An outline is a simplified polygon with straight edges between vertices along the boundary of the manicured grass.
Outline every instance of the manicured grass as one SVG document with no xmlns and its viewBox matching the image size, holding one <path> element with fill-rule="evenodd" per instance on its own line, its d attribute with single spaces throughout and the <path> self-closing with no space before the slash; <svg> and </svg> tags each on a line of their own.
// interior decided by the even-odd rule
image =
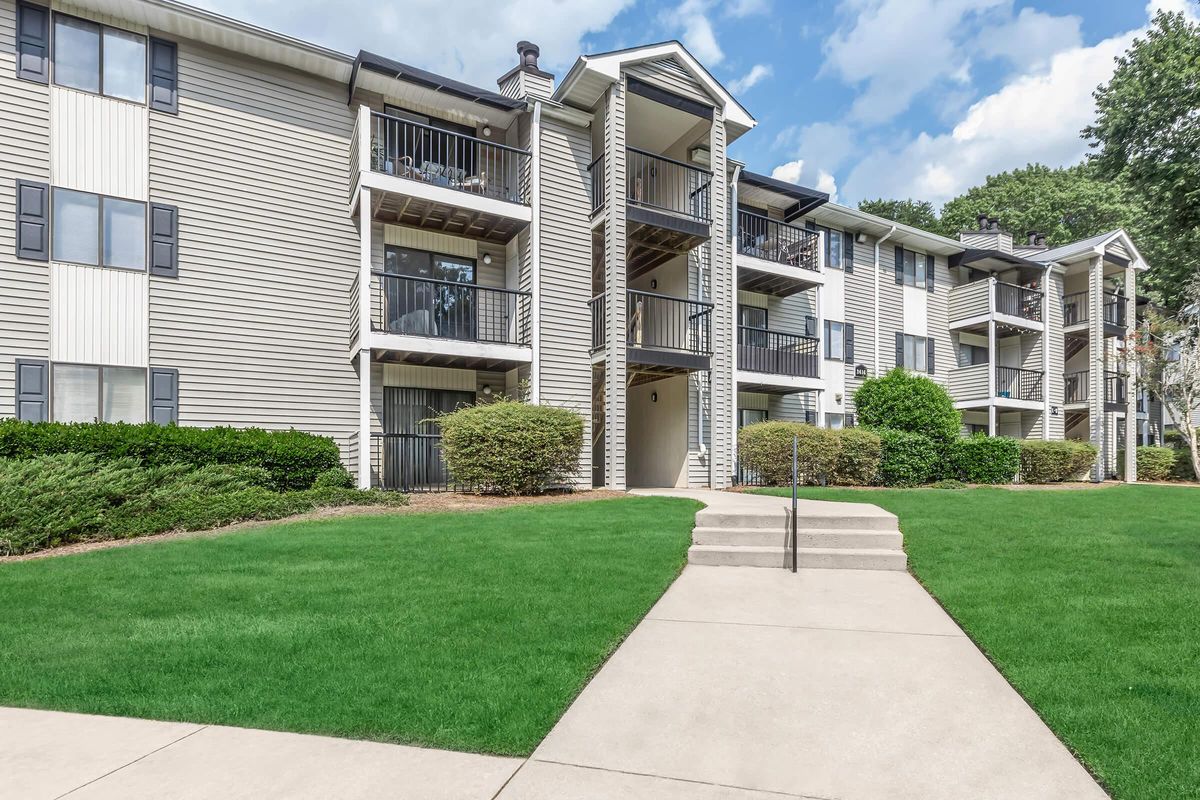
<svg viewBox="0 0 1200 800">
<path fill-rule="evenodd" d="M 630 498 L 503 509 L 481 513 L 409 514 L 284 524 L 211 538 L 170 541 L 0 566 L 0 704 L 295 731 L 512 755 L 531 753 L 590 677 L 676 577 L 684 563 L 698 504 L 680 499 Z"/>
<path fill-rule="evenodd" d="M 804 489 L 801 496 L 813 499 L 872 502 L 898 515 L 913 571 L 1056 732 L 1121 800 L 1200 798 L 1200 553 L 1200 489 L 1182 487 L 1120 486 L 1085 490 L 888 490 Z M 981 720 L 980 736 L 986 736 L 986 720 Z"/>
</svg>

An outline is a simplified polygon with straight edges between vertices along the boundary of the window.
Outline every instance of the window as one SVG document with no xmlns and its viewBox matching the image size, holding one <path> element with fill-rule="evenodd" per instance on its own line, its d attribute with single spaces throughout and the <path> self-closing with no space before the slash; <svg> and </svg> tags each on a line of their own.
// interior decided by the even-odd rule
<svg viewBox="0 0 1200 800">
<path fill-rule="evenodd" d="M 809 220 L 807 224 L 808 229 L 824 233 L 824 247 L 825 263 L 827 267 L 852 272 L 853 268 L 853 237 L 851 233 L 819 226 Z"/>
<path fill-rule="evenodd" d="M 144 203 L 55 188 L 53 194 L 52 237 L 52 257 L 54 261 L 141 270 L 146 268 L 146 207 Z"/>
<path fill-rule="evenodd" d="M 762 308 L 739 305 L 739 323 L 738 340 L 741 345 L 751 347 L 766 348 L 768 344 L 767 323 L 767 310 Z"/>
<path fill-rule="evenodd" d="M 385 322 L 388 332 L 475 341 L 478 337 L 476 307 L 475 264 L 473 260 L 389 245 L 385 250 L 384 275 L 381 279 L 385 295 Z M 497 333 L 485 318 L 485 337 Z"/>
<path fill-rule="evenodd" d="M 907 250 L 901 247 L 896 247 L 896 267 L 895 271 L 896 283 L 911 286 L 922 288 L 932 291 L 934 282 L 934 264 L 932 256 Z"/>
<path fill-rule="evenodd" d="M 53 364 L 51 381 L 52 419 L 59 422 L 90 422 L 95 421 L 140 423 L 146 421 L 146 370 L 137 368 L 65 364 Z"/>
<path fill-rule="evenodd" d="M 826 413 L 825 417 L 826 423 L 826 428 L 833 430 L 842 430 L 845 426 L 845 415 L 838 413 Z"/>
<path fill-rule="evenodd" d="M 55 84 L 62 86 L 144 104 L 146 97 L 146 40 L 143 36 L 57 13 L 54 23 L 53 71 Z"/>
<path fill-rule="evenodd" d="M 918 372 L 927 372 L 927 350 L 928 338 L 904 334 L 903 339 L 903 359 L 902 366 L 906 369 Z"/>
<path fill-rule="evenodd" d="M 743 427 L 753 424 L 767 421 L 768 417 L 768 411 L 761 409 L 749 409 L 743 408 L 738 410 L 739 418 L 739 427 Z"/>
<path fill-rule="evenodd" d="M 960 343 L 958 351 L 958 367 L 964 367 L 988 363 L 988 350 L 986 347 Z"/>
<path fill-rule="evenodd" d="M 824 324 L 824 336 L 825 342 L 824 357 L 829 360 L 836 360 L 850 362 L 854 361 L 854 326 L 848 323 L 826 320 Z"/>
</svg>

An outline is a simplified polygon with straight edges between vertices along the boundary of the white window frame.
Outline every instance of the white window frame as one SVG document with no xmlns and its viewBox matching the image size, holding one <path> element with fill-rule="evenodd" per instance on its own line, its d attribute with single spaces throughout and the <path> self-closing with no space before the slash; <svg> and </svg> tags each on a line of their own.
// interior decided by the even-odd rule
<svg viewBox="0 0 1200 800">
<path fill-rule="evenodd" d="M 927 373 L 928 342 L 929 337 L 918 336 L 910 334 L 903 334 L 903 367 L 909 371 L 923 374 Z M 910 354 L 916 363 L 910 364 Z"/>
</svg>

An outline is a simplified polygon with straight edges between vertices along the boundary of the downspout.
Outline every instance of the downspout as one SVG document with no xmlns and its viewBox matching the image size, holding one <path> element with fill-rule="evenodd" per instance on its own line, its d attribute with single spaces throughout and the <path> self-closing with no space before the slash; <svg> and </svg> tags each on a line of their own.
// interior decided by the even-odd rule
<svg viewBox="0 0 1200 800">
<path fill-rule="evenodd" d="M 728 230 L 730 261 L 733 272 L 730 296 L 731 316 L 733 327 L 732 347 L 734 360 L 733 371 L 735 378 L 733 383 L 734 417 L 729 423 L 733 428 L 730 438 L 732 442 L 732 465 L 736 470 L 737 458 L 737 387 L 736 383 L 737 333 L 737 257 L 736 248 L 737 236 L 736 232 L 737 220 L 738 184 L 742 168 L 741 164 L 735 164 L 731 184 L 729 219 L 733 221 Z M 703 441 L 703 412 L 698 406 L 701 455 L 705 452 Z"/>
<path fill-rule="evenodd" d="M 530 238 L 531 259 L 530 274 L 532 333 L 531 337 L 532 359 L 530 371 L 530 403 L 540 405 L 540 312 L 541 308 L 540 253 L 540 132 L 543 103 L 539 100 L 534 103 L 531 125 L 531 170 L 529 178 L 532 219 Z"/>
<path fill-rule="evenodd" d="M 873 377 L 878 377 L 880 373 L 880 354 L 881 350 L 880 339 L 880 245 L 889 239 L 897 231 L 897 226 L 893 224 L 887 234 L 876 240 L 874 247 L 873 292 L 874 352 Z"/>
</svg>

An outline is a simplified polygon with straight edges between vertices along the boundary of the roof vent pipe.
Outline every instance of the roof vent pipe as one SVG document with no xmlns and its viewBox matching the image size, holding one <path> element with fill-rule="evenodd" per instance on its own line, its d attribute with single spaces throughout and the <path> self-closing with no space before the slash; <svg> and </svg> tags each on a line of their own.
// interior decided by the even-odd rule
<svg viewBox="0 0 1200 800">
<path fill-rule="evenodd" d="M 978 229 L 981 231 L 986 231 L 988 227 L 988 223 L 989 215 L 986 213 L 981 213 L 977 215 L 977 219 Z"/>
<path fill-rule="evenodd" d="M 1027 231 L 1027 241 L 1028 245 L 1033 246 L 1037 246 L 1039 238 L 1044 238 L 1035 230 Z"/>
<path fill-rule="evenodd" d="M 1046 235 L 1041 233 L 1037 233 L 1035 240 L 1035 245 L 1041 247 L 1046 247 Z"/>
<path fill-rule="evenodd" d="M 538 59 L 540 55 L 540 48 L 535 44 L 524 40 L 517 43 L 517 51 L 520 57 L 520 67 L 524 69 L 538 70 Z"/>
<path fill-rule="evenodd" d="M 994 232 L 1000 232 L 1000 223 L 998 217 L 988 217 L 988 230 Z"/>
</svg>

